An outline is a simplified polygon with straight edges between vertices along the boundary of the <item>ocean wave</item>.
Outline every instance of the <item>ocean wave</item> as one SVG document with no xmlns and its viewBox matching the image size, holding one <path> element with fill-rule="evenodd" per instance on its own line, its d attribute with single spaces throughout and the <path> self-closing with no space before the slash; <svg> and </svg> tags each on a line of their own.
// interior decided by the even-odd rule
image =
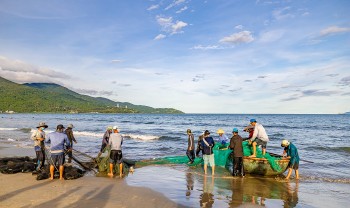
<svg viewBox="0 0 350 208">
<path fill-rule="evenodd" d="M 32 129 L 30 128 L 23 128 L 19 129 L 19 130 L 24 133 L 28 133 L 32 131 Z"/>
<path fill-rule="evenodd" d="M 310 176 L 303 176 L 302 179 L 304 180 L 308 180 L 319 181 L 333 183 L 339 183 L 350 184 L 350 179 L 348 178 L 328 178 L 324 177 Z"/>
<path fill-rule="evenodd" d="M 126 138 L 133 139 L 141 140 L 145 141 L 156 140 L 160 138 L 159 136 L 149 135 L 142 135 L 130 134 L 129 134 L 122 135 Z"/>
<path fill-rule="evenodd" d="M 77 136 L 84 136 L 93 137 L 97 137 L 102 138 L 104 133 L 99 133 L 84 131 L 73 131 L 74 135 Z"/>
<path fill-rule="evenodd" d="M 0 131 L 13 131 L 18 130 L 18 128 L 0 128 Z"/>
</svg>

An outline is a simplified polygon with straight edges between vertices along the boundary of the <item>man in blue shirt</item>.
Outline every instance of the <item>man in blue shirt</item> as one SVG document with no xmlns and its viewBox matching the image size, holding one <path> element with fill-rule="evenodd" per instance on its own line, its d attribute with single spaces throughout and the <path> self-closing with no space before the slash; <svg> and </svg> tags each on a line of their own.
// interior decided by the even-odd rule
<svg viewBox="0 0 350 208">
<path fill-rule="evenodd" d="M 287 140 L 282 140 L 281 145 L 281 147 L 284 147 L 284 150 L 282 155 L 285 156 L 286 153 L 289 158 L 290 156 L 290 161 L 288 165 L 288 173 L 285 179 L 288 180 L 289 180 L 291 174 L 293 169 L 295 170 L 296 179 L 299 179 L 299 175 L 298 171 L 299 165 L 299 157 L 297 149 L 292 143 Z"/>
<path fill-rule="evenodd" d="M 67 136 L 64 132 L 65 127 L 61 124 L 59 124 L 56 129 L 56 131 L 51 133 L 47 135 L 45 142 L 47 143 L 51 143 L 50 148 L 51 156 L 50 175 L 50 177 L 51 181 L 54 177 L 54 170 L 55 166 L 59 166 L 60 180 L 63 180 L 63 175 L 64 167 L 63 165 L 65 160 L 65 156 L 64 151 L 66 146 L 70 148 L 70 142 Z M 71 152 L 71 149 L 67 150 Z"/>
<path fill-rule="evenodd" d="M 212 174 L 214 177 L 215 167 L 215 162 L 213 150 L 215 143 L 212 137 L 210 136 L 210 132 L 207 130 L 205 130 L 203 140 L 201 141 L 203 158 L 204 162 L 204 170 L 205 176 L 207 173 L 207 168 L 208 162 L 212 169 Z"/>
</svg>

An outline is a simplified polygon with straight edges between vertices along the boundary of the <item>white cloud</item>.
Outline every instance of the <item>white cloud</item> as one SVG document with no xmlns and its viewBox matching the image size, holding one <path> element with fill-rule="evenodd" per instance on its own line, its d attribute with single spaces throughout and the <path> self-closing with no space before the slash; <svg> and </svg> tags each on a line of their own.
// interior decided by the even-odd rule
<svg viewBox="0 0 350 208">
<path fill-rule="evenodd" d="M 157 5 L 152 5 L 146 10 L 150 11 L 156 9 L 160 8 L 159 7 L 158 3 Z"/>
<path fill-rule="evenodd" d="M 162 30 L 168 33 L 173 34 L 184 32 L 181 30 L 188 25 L 188 24 L 182 21 L 176 21 L 176 23 L 173 22 L 173 18 L 171 17 L 165 18 L 167 17 L 157 16 L 156 18 L 158 23 L 162 28 Z"/>
<path fill-rule="evenodd" d="M 177 11 L 175 12 L 177 13 L 181 13 L 189 8 L 186 6 L 184 6 L 184 7 Z"/>
<path fill-rule="evenodd" d="M 232 34 L 232 35 L 223 38 L 218 42 L 229 43 L 237 44 L 242 43 L 248 43 L 253 41 L 254 40 L 253 36 L 252 36 L 250 31 L 240 31 L 242 32 Z"/>
<path fill-rule="evenodd" d="M 211 45 L 205 46 L 201 45 L 197 45 L 193 47 L 190 49 L 201 50 L 208 50 L 219 49 L 223 49 L 223 47 L 216 45 Z"/>
<path fill-rule="evenodd" d="M 170 27 L 172 27 L 172 34 L 183 32 L 182 29 L 183 28 L 187 26 L 188 24 L 182 21 L 178 21 Z"/>
<path fill-rule="evenodd" d="M 284 34 L 285 31 L 281 30 L 271 30 L 273 31 L 269 31 L 261 33 L 260 36 L 259 41 L 262 42 L 266 43 L 271 42 L 277 41 L 278 40 L 282 38 Z"/>
<path fill-rule="evenodd" d="M 274 10 L 273 13 L 274 18 L 278 20 L 280 20 L 288 18 L 292 18 L 295 16 L 292 14 L 288 12 L 291 10 L 291 7 L 285 7 L 283 8 Z"/>
<path fill-rule="evenodd" d="M 236 28 L 235 29 L 243 30 L 241 29 L 243 29 L 243 25 L 238 25 L 234 27 Z"/>
<path fill-rule="evenodd" d="M 156 40 L 160 40 L 165 38 L 166 36 L 167 35 L 160 34 L 158 35 L 153 39 Z"/>
<path fill-rule="evenodd" d="M 172 3 L 165 8 L 165 10 L 168 10 L 175 6 L 179 5 L 185 2 L 185 0 L 174 0 L 173 3 Z"/>
<path fill-rule="evenodd" d="M 324 36 L 333 34 L 346 32 L 350 32 L 350 28 L 342 27 L 334 26 L 330 26 L 332 27 L 329 27 L 325 29 L 324 29 L 320 32 L 321 36 Z"/>
<path fill-rule="evenodd" d="M 12 60 L 5 57 L 0 56 L 0 71 L 5 72 L 22 73 L 23 76 L 23 72 L 24 73 L 28 75 L 36 75 L 53 78 L 56 79 L 69 79 L 70 76 L 61 72 L 58 72 L 54 70 L 44 67 L 40 67 L 18 60 Z"/>
<path fill-rule="evenodd" d="M 116 60 L 111 60 L 112 63 L 118 63 L 122 62 L 122 60 L 114 59 Z"/>
</svg>

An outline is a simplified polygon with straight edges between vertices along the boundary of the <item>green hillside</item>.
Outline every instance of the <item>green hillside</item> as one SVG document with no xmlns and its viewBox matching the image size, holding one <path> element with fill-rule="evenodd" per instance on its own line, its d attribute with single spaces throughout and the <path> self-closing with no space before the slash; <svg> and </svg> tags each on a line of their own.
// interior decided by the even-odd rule
<svg viewBox="0 0 350 208">
<path fill-rule="evenodd" d="M 155 108 L 139 105 L 134 105 L 130 103 L 120 102 L 115 102 L 106 98 L 98 97 L 97 98 L 79 94 L 60 85 L 49 83 L 37 83 L 23 84 L 23 85 L 15 83 L 0 77 L 0 111 L 13 111 L 21 113 L 43 112 L 64 113 L 87 113 L 91 112 L 108 113 L 181 113 L 183 112 L 170 108 Z"/>
</svg>

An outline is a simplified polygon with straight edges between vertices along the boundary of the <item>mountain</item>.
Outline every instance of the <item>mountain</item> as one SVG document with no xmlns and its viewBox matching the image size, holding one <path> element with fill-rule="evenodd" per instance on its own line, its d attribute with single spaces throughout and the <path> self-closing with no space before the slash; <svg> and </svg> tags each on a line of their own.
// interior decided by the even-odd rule
<svg viewBox="0 0 350 208">
<path fill-rule="evenodd" d="M 21 113 L 43 112 L 64 113 L 76 112 L 83 113 L 95 112 L 102 113 L 184 113 L 180 111 L 172 108 L 153 108 L 148 106 L 136 105 L 126 102 L 117 102 L 101 97 L 93 97 L 77 93 L 57 84 L 49 83 L 34 83 L 18 84 L 0 77 L 0 111 L 13 111 Z"/>
</svg>

